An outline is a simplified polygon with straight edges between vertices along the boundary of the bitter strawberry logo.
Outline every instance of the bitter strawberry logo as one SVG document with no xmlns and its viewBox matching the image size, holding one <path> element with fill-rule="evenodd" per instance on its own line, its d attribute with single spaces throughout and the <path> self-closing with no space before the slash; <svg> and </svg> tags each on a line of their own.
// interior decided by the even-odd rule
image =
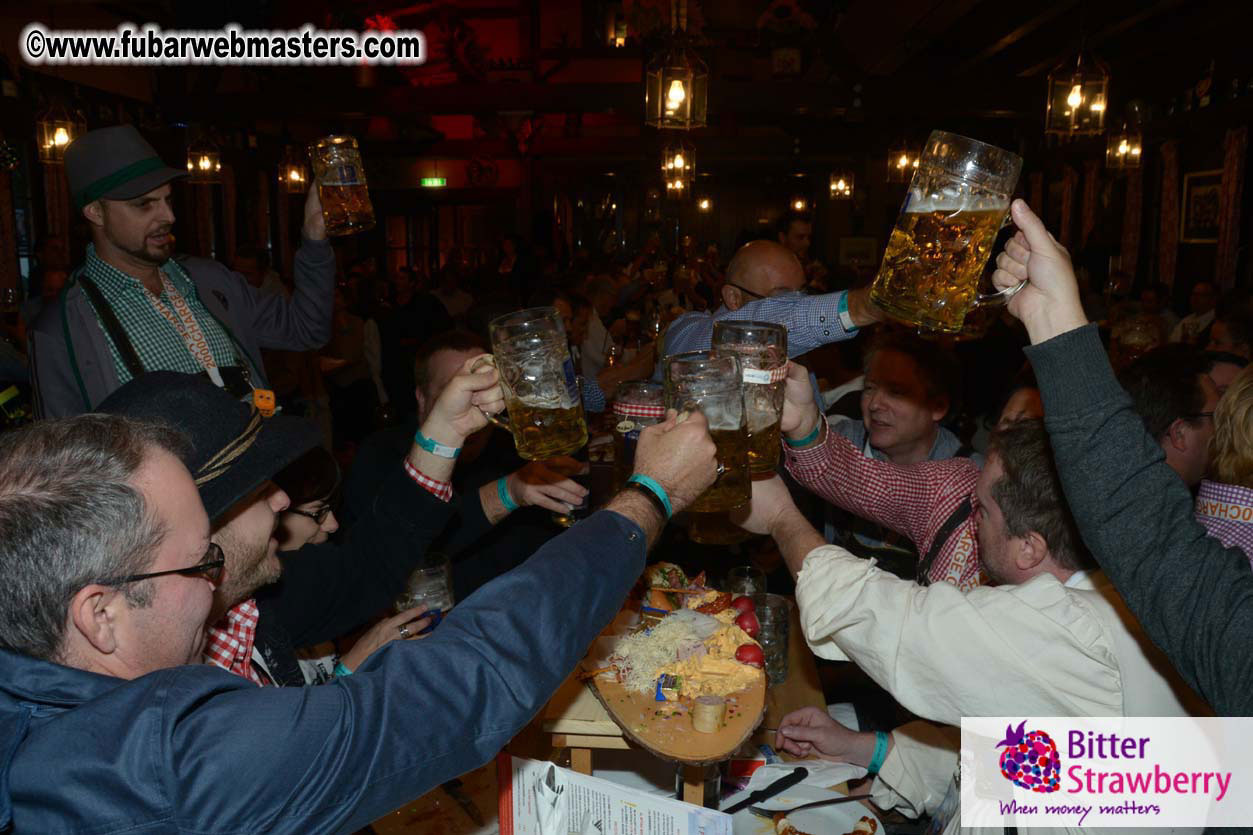
<svg viewBox="0 0 1253 835">
<path fill-rule="evenodd" d="M 1060 762 L 1057 746 L 1046 732 L 1039 730 L 1025 732 L 1025 719 L 1016 729 L 1011 725 L 1006 727 L 1006 737 L 996 747 L 1005 747 L 1001 754 L 999 763 L 1002 775 L 1016 785 L 1040 793 L 1050 793 L 1059 790 Z"/>
</svg>

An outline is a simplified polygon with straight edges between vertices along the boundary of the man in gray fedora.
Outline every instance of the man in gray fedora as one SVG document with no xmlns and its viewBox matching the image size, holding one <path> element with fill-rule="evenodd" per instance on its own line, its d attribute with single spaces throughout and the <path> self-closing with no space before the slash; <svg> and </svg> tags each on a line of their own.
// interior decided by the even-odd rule
<svg viewBox="0 0 1253 835">
<path fill-rule="evenodd" d="M 28 348 L 39 415 L 59 418 L 90 411 L 111 392 L 143 372 L 161 370 L 200 374 L 238 397 L 267 406 L 269 387 L 259 350 L 263 348 L 299 351 L 321 348 L 330 338 L 335 261 L 325 230 L 316 188 L 311 189 L 305 204 L 302 244 L 294 256 L 294 296 L 261 296 L 238 274 L 210 259 L 174 256 L 172 181 L 187 172 L 167 166 L 133 126 L 121 125 L 89 132 L 66 148 L 65 169 L 72 201 L 89 225 L 92 239 L 83 262 L 56 302 L 46 306 L 29 331 Z"/>
</svg>

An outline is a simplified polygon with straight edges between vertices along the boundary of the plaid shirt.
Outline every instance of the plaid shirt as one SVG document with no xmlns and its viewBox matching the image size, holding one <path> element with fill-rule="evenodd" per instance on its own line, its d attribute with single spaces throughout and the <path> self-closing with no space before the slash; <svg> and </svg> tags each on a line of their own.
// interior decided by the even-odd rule
<svg viewBox="0 0 1253 835">
<path fill-rule="evenodd" d="M 841 508 L 909 537 L 922 555 L 928 552 L 939 529 L 967 498 L 971 501 L 971 514 L 959 524 L 940 549 L 927 575 L 932 582 L 948 582 L 965 591 L 982 584 L 975 521 L 978 505 L 974 490 L 980 471 L 977 464 L 965 458 L 921 462 L 907 467 L 864 457 L 855 445 L 827 427 L 823 443 L 799 451 L 786 446 L 787 468 L 802 485 Z"/>
<path fill-rule="evenodd" d="M 174 326 L 154 308 L 149 292 L 139 280 L 117 269 L 97 256 L 93 245 L 88 244 L 83 273 L 93 281 L 108 300 L 146 370 L 166 370 L 197 374 L 204 370 Z M 201 302 L 193 282 L 176 260 L 170 259 L 160 268 L 186 302 L 204 334 L 217 365 L 223 367 L 239 364 L 229 337 Z M 131 380 L 130 371 L 106 330 L 106 334 L 120 384 Z M 159 298 L 160 304 L 173 308 L 168 293 L 163 290 Z"/>
<path fill-rule="evenodd" d="M 1222 542 L 1224 546 L 1240 548 L 1253 562 L 1253 489 L 1236 485 L 1207 481 L 1201 483 L 1195 505 L 1195 515 L 1197 520 L 1206 530 L 1208 534 Z"/>
<path fill-rule="evenodd" d="M 262 686 L 273 684 L 267 677 L 260 674 L 252 665 L 252 655 L 259 615 L 259 610 L 254 599 L 248 599 L 232 608 L 213 626 L 209 628 L 203 657 L 205 662 L 213 664 Z"/>
</svg>

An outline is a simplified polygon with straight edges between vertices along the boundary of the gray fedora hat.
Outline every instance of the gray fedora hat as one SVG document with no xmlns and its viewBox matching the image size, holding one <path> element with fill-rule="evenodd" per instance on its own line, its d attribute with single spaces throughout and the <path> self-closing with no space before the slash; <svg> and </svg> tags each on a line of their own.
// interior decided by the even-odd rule
<svg viewBox="0 0 1253 835">
<path fill-rule="evenodd" d="M 140 196 L 178 177 L 186 176 L 186 171 L 167 166 L 134 126 L 128 124 L 93 130 L 71 143 L 65 150 L 64 165 L 71 196 L 78 209 L 98 199 L 126 200 Z"/>
</svg>

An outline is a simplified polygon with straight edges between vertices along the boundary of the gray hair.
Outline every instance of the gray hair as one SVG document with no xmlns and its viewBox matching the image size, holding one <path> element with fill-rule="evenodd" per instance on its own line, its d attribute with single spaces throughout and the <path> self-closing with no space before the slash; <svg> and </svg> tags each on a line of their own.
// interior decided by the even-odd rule
<svg viewBox="0 0 1253 835">
<path fill-rule="evenodd" d="M 152 564 L 165 533 L 163 525 L 154 517 L 132 480 L 154 446 L 180 456 L 189 445 L 185 437 L 165 424 L 109 415 L 90 414 L 66 419 L 43 421 L 0 435 L 0 647 L 51 661 L 60 658 L 69 605 L 75 593 L 94 582 L 141 572 Z M 140 608 L 151 604 L 151 587 L 148 582 L 124 586 L 127 601 Z"/>
</svg>

